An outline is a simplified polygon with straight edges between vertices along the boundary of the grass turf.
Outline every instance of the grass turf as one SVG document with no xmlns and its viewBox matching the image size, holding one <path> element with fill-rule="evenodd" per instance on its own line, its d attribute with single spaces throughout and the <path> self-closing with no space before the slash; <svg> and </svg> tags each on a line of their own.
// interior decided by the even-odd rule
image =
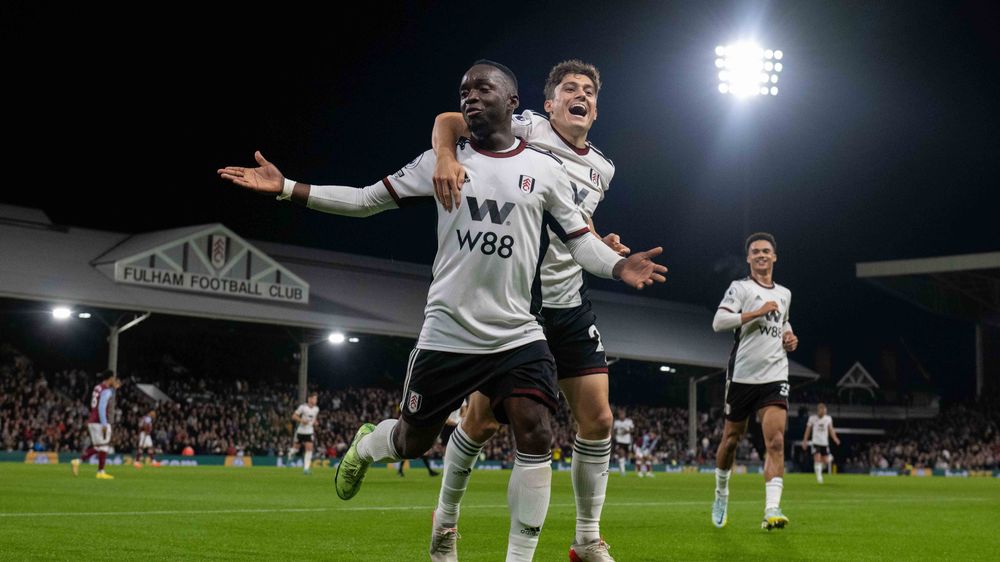
<svg viewBox="0 0 1000 562">
<path fill-rule="evenodd" d="M 299 469 L 202 467 L 134 468 L 130 466 L 110 467 L 116 481 L 95 480 L 95 467 L 85 465 L 76 479 L 67 465 L 46 466 L 0 463 L 0 559 L 225 559 L 406 561 L 426 560 L 431 516 L 441 477 L 429 478 L 421 466 L 409 470 L 405 479 L 386 468 L 373 469 L 358 496 L 348 503 L 338 499 L 332 485 L 333 469 L 318 469 L 308 478 Z M 817 485 L 812 474 L 786 476 L 782 507 L 791 520 L 788 529 L 769 532 L 760 530 L 764 489 L 761 475 L 737 475 L 732 478 L 729 526 L 719 531 L 709 522 L 714 476 L 698 474 L 658 474 L 654 480 L 611 474 L 601 530 L 618 561 L 707 560 L 912 560 L 943 559 L 1000 559 L 1000 483 L 997 479 L 893 478 L 847 475 L 828 476 L 826 485 Z M 461 513 L 459 551 L 462 561 L 503 560 L 509 521 L 506 505 L 507 471 L 476 471 Z M 569 473 L 555 472 L 551 504 L 535 560 L 564 561 L 573 536 L 574 510 Z"/>
</svg>

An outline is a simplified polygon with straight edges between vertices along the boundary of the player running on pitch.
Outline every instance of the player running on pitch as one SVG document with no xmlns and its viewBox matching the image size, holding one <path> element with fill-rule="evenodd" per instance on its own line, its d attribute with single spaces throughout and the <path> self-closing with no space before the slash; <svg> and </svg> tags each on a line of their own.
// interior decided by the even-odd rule
<svg viewBox="0 0 1000 562">
<path fill-rule="evenodd" d="M 823 477 L 824 463 L 829 467 L 831 463 L 831 456 L 829 444 L 831 438 L 839 447 L 840 441 L 835 430 L 832 417 L 827 414 L 827 409 L 825 403 L 819 403 L 816 414 L 809 417 L 802 444 L 804 451 L 809 446 L 813 455 L 815 475 L 818 483 L 823 485 Z"/>
<path fill-rule="evenodd" d="M 92 391 L 90 402 L 90 413 L 88 419 L 88 429 L 92 445 L 83 453 L 82 458 L 71 460 L 71 467 L 74 475 L 78 477 L 80 464 L 87 461 L 96 454 L 98 458 L 98 471 L 96 477 L 100 479 L 115 479 L 112 475 L 106 473 L 105 466 L 111 443 L 113 415 L 115 402 L 114 398 L 116 389 L 120 388 L 121 382 L 113 371 L 106 370 L 99 374 L 103 379 Z"/>
<path fill-rule="evenodd" d="M 787 353 L 796 350 L 798 341 L 788 320 L 792 292 L 773 281 L 773 268 L 777 259 L 775 238 L 769 233 L 754 233 L 746 240 L 747 262 L 750 267 L 750 276 L 731 283 L 717 311 L 713 323 L 714 331 L 734 330 L 735 342 L 727 371 L 724 434 L 717 450 L 716 467 L 716 489 L 712 512 L 713 525 L 722 528 L 727 522 L 729 490 L 728 485 L 737 445 L 746 429 L 750 415 L 757 415 L 761 422 L 766 452 L 764 471 L 766 498 L 762 529 L 782 529 L 789 521 L 780 508 L 784 469 L 784 434 L 786 426 L 789 390 Z"/>
<path fill-rule="evenodd" d="M 614 438 L 617 449 L 616 453 L 619 467 L 619 471 L 622 476 L 626 475 L 626 466 L 630 450 L 632 449 L 634 424 L 633 420 L 628 416 L 623 408 L 618 408 L 618 418 L 614 420 L 613 424 Z"/>
<path fill-rule="evenodd" d="M 304 449 L 303 462 L 303 475 L 311 474 L 310 468 L 314 449 L 315 425 L 320 410 L 318 406 L 318 394 L 314 391 L 308 395 L 306 403 L 300 404 L 292 416 L 292 420 L 297 424 L 292 446 L 287 453 L 287 465 L 291 463 L 294 456 L 298 454 L 300 445 Z"/>
</svg>

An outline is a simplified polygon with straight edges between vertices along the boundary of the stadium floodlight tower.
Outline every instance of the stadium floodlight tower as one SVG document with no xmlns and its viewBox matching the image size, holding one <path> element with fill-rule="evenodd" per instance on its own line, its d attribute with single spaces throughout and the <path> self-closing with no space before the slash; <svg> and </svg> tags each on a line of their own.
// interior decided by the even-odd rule
<svg viewBox="0 0 1000 562">
<path fill-rule="evenodd" d="M 732 96 L 740 103 L 759 98 L 776 97 L 779 93 L 779 78 L 783 69 L 784 53 L 780 50 L 761 47 L 758 42 L 751 40 L 743 40 L 715 47 L 715 68 L 718 74 L 718 90 L 721 94 Z M 749 235 L 750 183 L 748 176 L 753 163 L 749 153 L 755 140 L 750 135 L 759 134 L 751 124 L 747 129 L 748 135 L 742 135 L 737 147 L 743 178 L 743 217 L 741 238 Z M 748 107 L 744 107 L 744 118 L 752 118 L 754 112 Z"/>
<path fill-rule="evenodd" d="M 323 337 L 307 339 L 307 341 L 298 341 L 299 345 L 298 393 L 300 402 L 305 402 L 307 397 L 308 375 L 308 357 L 310 348 L 320 343 L 326 342 L 332 345 L 339 345 L 347 341 L 351 343 L 357 343 L 358 338 L 354 337 L 348 338 L 342 331 L 333 331 Z"/>
<path fill-rule="evenodd" d="M 778 83 L 783 66 L 782 60 L 784 55 L 782 51 L 761 47 L 754 41 L 741 41 L 724 46 L 720 45 L 715 48 L 715 65 L 719 77 L 718 91 L 723 94 L 728 94 L 741 99 L 748 99 L 763 96 L 777 96 L 779 92 Z"/>
</svg>

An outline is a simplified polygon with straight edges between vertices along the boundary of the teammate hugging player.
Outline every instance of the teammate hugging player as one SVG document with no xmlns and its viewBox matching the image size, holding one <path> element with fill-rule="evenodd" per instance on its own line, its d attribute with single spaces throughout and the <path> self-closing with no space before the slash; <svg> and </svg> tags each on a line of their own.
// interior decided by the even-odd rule
<svg viewBox="0 0 1000 562">
<path fill-rule="evenodd" d="M 335 484 L 338 495 L 345 500 L 357 495 L 370 464 L 415 458 L 432 446 L 450 413 L 475 390 L 490 398 L 493 415 L 513 429 L 517 451 L 508 491 L 510 514 L 507 560 L 531 560 L 547 513 L 551 479 L 551 414 L 558 401 L 555 364 L 531 305 L 538 281 L 544 228 L 547 224 L 566 244 L 574 259 L 595 276 L 618 279 L 637 289 L 663 280 L 666 269 L 650 260 L 662 252 L 662 247 L 623 258 L 594 237 L 573 201 L 570 179 L 556 157 L 515 137 L 511 130 L 511 116 L 518 103 L 516 78 L 505 66 L 489 61 L 478 61 L 464 75 L 459 89 L 460 105 L 472 137 L 460 144 L 458 159 L 471 179 L 464 189 L 469 213 L 438 212 L 438 245 L 422 330 L 408 363 L 401 418 L 361 426 L 337 469 Z M 428 150 L 393 175 L 362 189 L 340 186 L 313 186 L 288 180 L 257 152 L 258 168 L 227 167 L 218 173 L 238 185 L 304 203 L 312 208 L 352 216 L 367 216 L 434 196 L 433 173 L 436 157 Z M 463 440 L 463 455 L 479 456 L 478 446 Z M 461 427 L 452 434 L 451 443 L 458 443 Z"/>
<path fill-rule="evenodd" d="M 731 283 L 717 311 L 713 323 L 714 331 L 734 330 L 735 341 L 727 372 L 724 433 L 717 452 L 716 491 L 712 512 L 712 520 L 716 527 L 724 527 L 728 518 L 729 479 L 737 445 L 747 427 L 749 416 L 757 415 L 761 422 L 766 450 L 764 473 L 766 497 L 762 529 L 782 529 L 789 521 L 780 508 L 784 469 L 784 434 L 786 425 L 789 389 L 787 352 L 796 350 L 798 341 L 788 320 L 792 293 L 786 288 L 773 282 L 773 268 L 777 259 L 775 238 L 769 233 L 754 233 L 746 240 L 747 262 L 750 267 L 750 276 Z"/>
<path fill-rule="evenodd" d="M 831 455 L 829 445 L 830 438 L 839 446 L 840 442 L 833 425 L 832 419 L 827 413 L 826 404 L 820 403 L 817 409 L 817 415 L 811 415 L 808 420 L 801 448 L 806 449 L 808 443 L 814 458 L 814 469 L 818 483 L 823 484 L 823 477 L 824 463 L 829 467 L 831 463 Z"/>
<path fill-rule="evenodd" d="M 541 265 L 541 316 L 544 320 L 546 340 L 556 361 L 559 386 L 579 427 L 573 450 L 572 479 L 577 511 L 576 536 L 569 553 L 572 560 L 612 560 L 600 534 L 600 518 L 605 499 L 611 444 L 612 413 L 608 401 L 608 365 L 587 290 L 586 278 L 564 243 L 552 232 L 547 233 L 550 244 Z M 552 67 L 544 87 L 546 116 L 529 110 L 513 116 L 512 129 L 515 135 L 558 156 L 569 174 L 572 200 L 595 233 L 592 216 L 608 190 L 615 171 L 614 163 L 586 139 L 597 117 L 597 100 L 601 85 L 600 73 L 593 65 L 570 59 Z M 432 138 L 437 160 L 434 177 L 436 193 L 446 211 L 460 210 L 466 173 L 456 158 L 456 141 L 470 134 L 461 113 L 445 113 L 437 117 Z M 444 462 L 454 470 L 445 472 L 431 542 L 432 560 L 448 560 L 437 552 L 452 552 L 460 505 L 475 458 L 463 455 L 449 443 Z M 475 449 L 492 437 L 500 426 L 491 415 L 488 401 L 481 395 L 473 395 L 458 438 Z M 615 234 L 608 234 L 602 240 L 621 256 L 630 253 Z"/>
<path fill-rule="evenodd" d="M 308 395 L 306 403 L 300 404 L 292 416 L 292 420 L 297 424 L 292 447 L 288 450 L 287 463 L 291 464 L 293 456 L 298 454 L 300 445 L 304 449 L 303 464 L 305 476 L 311 474 L 310 470 L 314 447 L 314 440 L 315 432 L 314 428 L 319 412 L 318 403 L 318 395 L 315 391 Z"/>
</svg>

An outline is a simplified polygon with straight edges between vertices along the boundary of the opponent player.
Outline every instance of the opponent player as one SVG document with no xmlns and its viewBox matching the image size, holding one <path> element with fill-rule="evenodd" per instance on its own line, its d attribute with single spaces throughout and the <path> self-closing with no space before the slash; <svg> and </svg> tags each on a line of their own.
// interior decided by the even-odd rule
<svg viewBox="0 0 1000 562">
<path fill-rule="evenodd" d="M 350 499 L 358 492 L 371 462 L 391 462 L 418 456 L 432 445 L 450 412 L 476 389 L 490 398 L 498 420 L 510 423 L 518 447 L 509 486 L 511 520 L 507 560 L 531 560 L 547 510 L 551 478 L 550 415 L 557 402 L 555 367 L 541 328 L 532 313 L 532 294 L 537 282 L 544 224 L 549 224 L 562 237 L 575 260 L 599 277 L 620 279 L 637 289 L 664 280 L 665 268 L 650 261 L 663 249 L 641 252 L 624 259 L 588 234 L 589 228 L 573 204 L 568 176 L 557 158 L 514 137 L 509 124 L 518 99 L 515 77 L 505 66 L 480 60 L 465 73 L 460 89 L 460 106 L 471 131 L 471 140 L 460 144 L 459 159 L 471 179 L 465 190 L 468 213 L 438 213 L 438 248 L 422 331 L 409 361 L 401 418 L 362 426 L 340 464 L 334 481 L 340 498 Z M 365 216 L 414 202 L 414 198 L 433 196 L 434 151 L 427 151 L 391 177 L 361 190 L 339 186 L 314 187 L 286 179 L 257 152 L 258 169 L 231 167 L 219 171 L 222 177 L 244 187 L 281 194 L 320 210 L 354 216 Z"/>
<path fill-rule="evenodd" d="M 738 442 L 746 430 L 749 416 L 757 415 L 761 421 L 766 454 L 764 471 L 766 498 L 762 529 L 782 529 L 789 521 L 780 508 L 784 469 L 784 433 L 786 425 L 789 389 L 787 352 L 796 350 L 798 341 L 788 320 L 792 292 L 773 281 L 773 268 L 777 259 L 775 238 L 769 233 L 754 233 L 746 241 L 747 260 L 751 276 L 731 283 L 717 311 L 713 323 L 714 331 L 734 330 L 735 342 L 727 371 L 724 434 L 717 450 L 716 467 L 716 492 L 712 512 L 712 520 L 716 527 L 723 527 L 727 521 L 729 489 L 728 484 Z"/>
<path fill-rule="evenodd" d="M 142 419 L 140 423 L 140 430 L 135 459 L 133 466 L 136 468 L 142 468 L 142 460 L 144 451 L 146 455 L 146 461 L 153 466 L 157 466 L 154 455 L 155 454 L 152 438 L 152 428 L 156 415 L 155 409 L 151 409 Z"/>
<path fill-rule="evenodd" d="M 122 386 L 114 371 L 106 370 L 99 374 L 103 380 L 93 388 L 90 401 L 90 413 L 88 419 L 88 429 L 92 445 L 83 453 L 82 458 L 71 460 L 71 467 L 74 475 L 78 477 L 80 464 L 87 461 L 96 454 L 98 458 L 98 471 L 96 477 L 100 479 L 115 479 L 112 475 L 105 472 L 105 465 L 111 442 L 115 391 Z"/>
<path fill-rule="evenodd" d="M 644 476 L 654 477 L 653 470 L 653 453 L 658 443 L 658 438 L 654 431 L 646 431 L 635 447 L 635 468 L 640 478 Z"/>
<path fill-rule="evenodd" d="M 572 479 L 576 502 L 576 537 L 569 550 L 572 560 L 612 560 L 600 535 L 599 524 L 607 487 L 607 473 L 611 450 L 612 413 L 608 401 L 608 367 L 582 270 L 561 241 L 550 233 L 551 243 L 541 266 L 542 308 L 547 341 L 556 361 L 559 384 L 579 428 L 574 445 Z M 597 116 L 597 101 L 602 79 L 596 67 L 578 60 L 560 62 L 551 69 L 544 88 L 546 117 L 529 110 L 513 117 L 514 134 L 559 156 L 570 175 L 573 199 L 593 231 L 592 217 L 599 202 L 603 200 L 615 171 L 613 162 L 586 140 Z M 460 208 L 465 172 L 456 159 L 456 140 L 470 134 L 460 113 L 445 113 L 437 117 L 432 140 L 438 158 L 434 177 L 437 196 L 447 211 Z M 446 469 L 432 532 L 431 555 L 438 548 L 452 549 L 449 540 L 456 535 L 459 504 L 475 459 L 448 445 L 445 457 Z M 499 426 L 490 414 L 489 402 L 482 396 L 472 396 L 469 414 L 462 423 L 463 438 L 476 449 L 495 434 Z M 629 251 L 614 233 L 603 239 L 613 249 L 626 256 Z"/>
<path fill-rule="evenodd" d="M 634 424 L 631 418 L 627 417 L 624 408 L 618 408 L 618 417 L 613 424 L 614 437 L 617 448 L 617 456 L 619 467 L 619 472 L 623 477 L 626 473 L 626 466 L 630 450 L 632 449 Z"/>
<path fill-rule="evenodd" d="M 817 415 L 811 415 L 808 420 L 801 448 L 806 449 L 808 443 L 814 458 L 814 470 L 818 484 L 823 484 L 823 478 L 824 462 L 828 466 L 832 463 L 829 445 L 830 438 L 839 446 L 840 442 L 835 430 L 832 419 L 827 413 L 827 409 L 824 403 L 819 403 L 817 410 Z"/>
<path fill-rule="evenodd" d="M 289 450 L 287 456 L 287 464 L 291 464 L 293 457 L 298 454 L 300 445 L 304 448 L 303 463 L 303 473 L 307 475 L 312 474 L 310 470 L 314 447 L 315 425 L 320 410 L 318 406 L 318 396 L 317 392 L 311 392 L 307 397 L 307 402 L 299 405 L 291 418 L 297 424 L 292 446 Z"/>
</svg>

